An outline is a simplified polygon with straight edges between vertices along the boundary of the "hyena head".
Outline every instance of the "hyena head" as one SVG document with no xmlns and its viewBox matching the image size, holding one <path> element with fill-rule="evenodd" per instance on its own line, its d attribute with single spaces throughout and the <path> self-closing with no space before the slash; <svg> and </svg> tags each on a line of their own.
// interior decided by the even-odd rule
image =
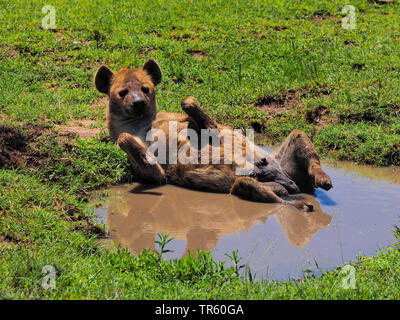
<svg viewBox="0 0 400 320">
<path fill-rule="evenodd" d="M 145 121 L 147 119 L 154 120 L 156 113 L 156 109 L 155 86 L 161 82 L 162 74 L 159 66 L 154 60 L 150 59 L 139 69 L 134 70 L 128 69 L 122 69 L 118 72 L 114 74 L 107 66 L 101 66 L 98 70 L 95 76 L 95 84 L 98 91 L 109 95 L 109 105 L 107 117 L 110 119 L 113 118 L 124 121 L 131 120 Z"/>
</svg>

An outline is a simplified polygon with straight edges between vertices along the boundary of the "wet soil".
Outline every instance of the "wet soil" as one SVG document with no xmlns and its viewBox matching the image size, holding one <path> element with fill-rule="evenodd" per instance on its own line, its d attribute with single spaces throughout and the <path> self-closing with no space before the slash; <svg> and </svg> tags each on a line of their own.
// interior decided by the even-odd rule
<svg viewBox="0 0 400 320">
<path fill-rule="evenodd" d="M 84 139 L 88 139 L 94 137 L 100 133 L 101 128 L 90 128 L 90 125 L 95 121 L 91 120 L 73 121 L 67 125 L 56 125 L 55 131 L 47 128 L 32 124 L 16 127 L 5 125 L 0 125 L 0 168 L 9 169 L 26 166 L 36 168 L 41 167 L 44 163 L 62 161 L 67 160 L 52 157 L 36 145 L 42 136 L 56 135 L 57 144 L 66 147 L 77 137 Z"/>
</svg>

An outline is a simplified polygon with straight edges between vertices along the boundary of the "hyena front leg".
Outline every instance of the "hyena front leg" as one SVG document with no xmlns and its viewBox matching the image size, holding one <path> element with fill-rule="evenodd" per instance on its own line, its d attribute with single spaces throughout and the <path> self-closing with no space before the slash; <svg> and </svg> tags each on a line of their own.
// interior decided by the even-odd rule
<svg viewBox="0 0 400 320">
<path fill-rule="evenodd" d="M 286 193 L 276 185 L 272 183 L 262 183 L 253 178 L 249 177 L 238 177 L 235 181 L 231 189 L 231 193 L 238 196 L 243 199 L 252 201 L 270 203 L 277 203 L 294 206 L 296 208 L 300 210 L 308 212 L 314 210 L 313 206 L 310 202 L 306 201 L 299 200 L 293 201 L 285 200 L 278 196 L 274 191 L 281 191 L 282 193 Z"/>
<path fill-rule="evenodd" d="M 306 134 L 300 130 L 293 130 L 284 142 L 275 157 L 279 162 L 281 166 L 289 176 L 295 182 L 302 192 L 313 192 L 315 188 L 321 188 L 328 191 L 332 186 L 331 178 L 325 173 L 320 164 L 320 161 L 316 150 L 313 144 Z"/>
<path fill-rule="evenodd" d="M 146 144 L 138 137 L 132 135 L 128 133 L 123 133 L 119 135 L 117 142 L 118 146 L 128 155 L 128 157 L 134 168 L 134 171 L 138 178 L 144 182 L 159 184 L 165 183 L 165 174 L 163 169 L 154 157 L 154 156 L 148 153 Z"/>
<path fill-rule="evenodd" d="M 194 122 L 200 130 L 203 129 L 217 129 L 217 125 L 201 108 L 199 103 L 197 99 L 193 97 L 188 97 L 184 99 L 183 99 L 181 103 L 181 107 L 185 112 Z"/>
</svg>

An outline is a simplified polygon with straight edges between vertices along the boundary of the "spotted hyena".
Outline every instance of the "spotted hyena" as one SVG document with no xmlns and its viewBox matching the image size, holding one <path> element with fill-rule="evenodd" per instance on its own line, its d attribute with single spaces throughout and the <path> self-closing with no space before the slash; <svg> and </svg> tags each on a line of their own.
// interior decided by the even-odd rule
<svg viewBox="0 0 400 320">
<path fill-rule="evenodd" d="M 123 69 L 114 74 L 107 66 L 100 66 L 95 76 L 95 85 L 99 92 L 109 95 L 109 105 L 107 109 L 107 123 L 110 136 L 126 153 L 133 166 L 135 175 L 142 182 L 160 184 L 169 183 L 189 188 L 213 192 L 231 193 L 248 200 L 292 205 L 302 210 L 309 211 L 313 209 L 309 201 L 295 200 L 289 194 L 304 192 L 313 192 L 315 188 L 331 189 L 332 185 L 330 178 L 321 167 L 318 155 L 313 144 L 304 132 L 297 130 L 292 131 L 277 152 L 272 155 L 229 127 L 216 123 L 203 111 L 195 98 L 187 97 L 180 103 L 184 113 L 175 113 L 157 112 L 155 87 L 161 82 L 162 76 L 161 69 L 155 61 L 150 59 L 139 70 Z M 169 143 L 161 144 L 166 150 L 165 162 L 160 162 L 156 156 L 158 150 L 152 153 L 148 152 L 151 144 L 147 139 L 155 129 L 164 134 L 166 142 L 173 138 L 177 139 L 177 150 L 186 145 L 187 154 L 194 150 L 206 150 L 212 155 L 216 154 L 220 161 L 212 161 L 202 164 L 200 160 L 186 163 L 171 160 Z M 171 136 L 171 122 L 176 126 L 176 133 L 185 130 L 200 133 L 204 130 L 232 133 L 232 146 L 225 148 L 227 141 L 224 135 L 208 141 L 193 141 L 187 137 Z M 244 156 L 249 148 L 252 152 L 254 167 L 245 176 L 237 174 L 237 170 L 247 166 L 246 160 L 237 161 L 233 155 L 235 151 Z M 224 161 L 227 155 L 231 156 L 231 164 Z"/>
</svg>

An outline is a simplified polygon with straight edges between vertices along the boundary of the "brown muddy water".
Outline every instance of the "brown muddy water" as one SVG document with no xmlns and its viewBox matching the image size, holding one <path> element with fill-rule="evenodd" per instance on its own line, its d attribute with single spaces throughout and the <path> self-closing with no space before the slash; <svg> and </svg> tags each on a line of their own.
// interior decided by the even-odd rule
<svg viewBox="0 0 400 320">
<path fill-rule="evenodd" d="M 180 258 L 186 254 L 188 250 L 195 252 L 197 248 L 204 250 L 212 250 L 215 261 L 226 261 L 226 265 L 232 264 L 225 254 L 237 249 L 241 264 L 247 264 L 256 278 L 285 279 L 302 276 L 304 270 L 308 269 L 317 274 L 322 270 L 329 270 L 356 259 L 358 254 L 373 255 L 381 248 L 397 242 L 393 235 L 394 225 L 399 225 L 400 205 L 400 168 L 379 168 L 368 166 L 360 166 L 346 162 L 326 163 L 322 166 L 332 178 L 334 188 L 329 191 L 317 190 L 315 196 L 302 195 L 314 203 L 315 211 L 310 213 L 301 212 L 288 206 L 250 202 L 230 195 L 199 192 L 168 185 L 160 187 L 149 188 L 138 184 L 112 187 L 101 198 L 104 205 L 94 210 L 99 221 L 106 224 L 110 239 L 117 245 L 128 247 L 133 254 L 145 248 L 155 248 L 154 242 L 157 238 L 157 233 L 168 233 L 175 238 L 167 247 L 175 252 L 165 254 L 166 259 Z"/>
</svg>

